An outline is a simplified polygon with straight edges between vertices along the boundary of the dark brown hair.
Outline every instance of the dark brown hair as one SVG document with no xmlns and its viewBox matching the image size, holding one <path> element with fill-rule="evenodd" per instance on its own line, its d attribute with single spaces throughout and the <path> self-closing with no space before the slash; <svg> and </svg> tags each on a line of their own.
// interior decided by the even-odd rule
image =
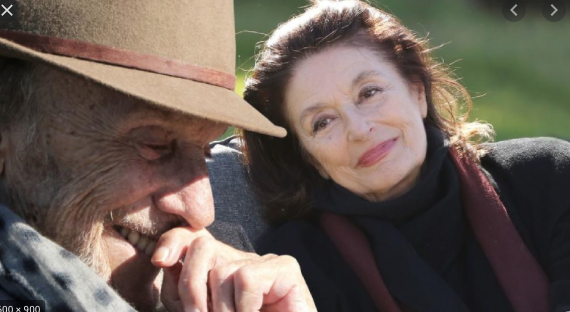
<svg viewBox="0 0 570 312">
<path fill-rule="evenodd" d="M 378 52 L 379 56 L 394 64 L 399 73 L 409 85 L 420 84 L 425 88 L 428 112 L 424 122 L 438 128 L 450 139 L 452 144 L 459 152 L 477 160 L 484 152 L 479 143 L 483 138 L 492 138 L 492 128 L 487 123 L 466 122 L 471 105 L 471 99 L 465 88 L 454 79 L 449 71 L 430 56 L 425 40 L 420 39 L 393 16 L 360 1 L 348 0 L 344 1 L 323 0 L 313 1 L 313 5 L 304 12 L 281 25 L 271 36 L 258 56 L 253 72 L 247 82 L 243 98 L 274 123 L 287 129 L 289 133 L 284 140 L 250 132 L 242 132 L 245 158 L 256 195 L 267 209 L 269 220 L 282 221 L 304 217 L 310 210 L 312 191 L 323 181 L 317 170 L 309 162 L 310 156 L 305 153 L 287 120 L 284 108 L 284 94 L 295 67 L 300 61 L 327 48 L 340 45 L 370 48 Z M 467 107 L 466 113 L 461 114 L 461 107 Z"/>
</svg>

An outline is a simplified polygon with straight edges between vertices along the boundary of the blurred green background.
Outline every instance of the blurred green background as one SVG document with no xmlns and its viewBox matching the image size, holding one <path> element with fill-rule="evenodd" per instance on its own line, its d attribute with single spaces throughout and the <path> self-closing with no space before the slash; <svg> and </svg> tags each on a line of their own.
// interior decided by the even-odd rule
<svg viewBox="0 0 570 312">
<path fill-rule="evenodd" d="M 501 13 L 502 1 L 466 0 L 384 0 L 371 2 L 376 6 L 385 10 L 400 18 L 404 24 L 420 35 L 429 38 L 431 47 L 446 44 L 434 52 L 435 57 L 451 66 L 474 98 L 471 119 L 485 120 L 494 126 L 498 140 L 520 137 L 553 136 L 570 140 L 570 48 L 570 6 L 566 5 L 568 12 L 563 20 L 555 23 L 545 20 L 539 6 L 535 11 L 528 7 L 524 20 L 515 23 L 507 21 Z M 303 0 L 235 0 L 238 81 L 237 92 L 241 93 L 247 72 L 253 65 L 256 44 L 267 39 L 267 34 L 291 16 L 300 12 L 308 2 Z"/>
</svg>

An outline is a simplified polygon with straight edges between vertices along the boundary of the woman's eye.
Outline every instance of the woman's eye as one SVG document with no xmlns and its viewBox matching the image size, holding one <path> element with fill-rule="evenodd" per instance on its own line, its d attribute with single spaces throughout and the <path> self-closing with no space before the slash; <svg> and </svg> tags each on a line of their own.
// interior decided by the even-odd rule
<svg viewBox="0 0 570 312">
<path fill-rule="evenodd" d="M 378 87 L 370 87 L 363 89 L 360 93 L 360 97 L 359 95 L 360 100 L 366 99 L 370 98 L 374 96 L 378 93 L 382 91 L 382 89 Z"/>
<path fill-rule="evenodd" d="M 332 118 L 328 117 L 324 118 L 322 118 L 315 121 L 313 125 L 313 134 L 315 134 L 321 130 L 327 127 L 328 125 L 332 120 Z"/>
</svg>

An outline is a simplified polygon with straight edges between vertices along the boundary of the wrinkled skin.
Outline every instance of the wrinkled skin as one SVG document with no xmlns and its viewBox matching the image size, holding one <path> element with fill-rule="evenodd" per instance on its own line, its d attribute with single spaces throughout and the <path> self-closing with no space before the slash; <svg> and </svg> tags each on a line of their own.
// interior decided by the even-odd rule
<svg viewBox="0 0 570 312">
<path fill-rule="evenodd" d="M 207 311 L 211 305 L 213 312 L 239 311 L 316 312 L 315 306 L 296 260 L 290 257 L 271 255 L 261 256 L 240 251 L 217 241 L 204 229 L 214 218 L 213 200 L 205 160 L 209 142 L 222 134 L 226 126 L 153 107 L 143 102 L 46 67 L 38 82 L 34 100 L 40 101 L 40 119 L 35 123 L 20 123 L 2 130 L 0 140 L 1 193 L 8 194 L 9 205 L 42 233 L 77 255 L 100 275 L 139 311 L 154 311 L 161 297 L 168 311 Z M 157 242 L 155 251 L 148 255 L 132 246 L 119 232 L 119 227 L 137 231 Z M 165 270 L 165 279 L 160 275 L 161 269 Z"/>
<path fill-rule="evenodd" d="M 170 312 L 197 311 L 220 312 L 239 312 L 252 311 L 275 312 L 317 312 L 316 307 L 301 272 L 298 262 L 292 257 L 269 254 L 262 256 L 252 253 L 245 253 L 217 241 L 205 230 L 198 230 L 188 227 L 178 227 L 163 234 L 157 245 L 159 247 L 151 259 L 154 264 L 165 269 L 161 298 L 164 305 Z M 178 261 L 184 255 L 183 263 Z"/>
<path fill-rule="evenodd" d="M 303 147 L 312 156 L 310 160 L 324 178 L 331 179 L 340 185 L 370 201 L 380 201 L 395 198 L 410 190 L 417 180 L 426 157 L 427 141 L 423 120 L 427 114 L 427 104 L 423 86 L 409 84 L 398 72 L 395 67 L 376 52 L 367 48 L 348 47 L 340 45 L 330 48 L 308 57 L 298 64 L 288 85 L 285 100 L 287 118 Z M 395 142 L 385 155 L 364 166 L 360 161 L 366 152 L 386 142 Z"/>
<path fill-rule="evenodd" d="M 123 297 L 140 311 L 152 311 L 157 303 L 160 284 L 159 269 L 151 264 L 150 257 L 138 251 L 114 230 L 116 225 L 135 230 L 158 240 L 160 234 L 178 225 L 184 225 L 200 230 L 214 221 L 213 201 L 204 156 L 209 142 L 222 134 L 226 126 L 164 110 L 58 71 L 47 69 L 36 84 L 44 87 L 36 91 L 37 100 L 41 101 L 40 112 L 42 117 L 37 125 L 37 136 L 31 145 L 26 144 L 29 126 L 25 124 L 16 125 L 2 131 L 0 145 L 0 163 L 2 167 L 2 181 L 11 197 L 13 209 L 19 211 L 44 234 L 78 255 L 108 281 Z"/>
</svg>

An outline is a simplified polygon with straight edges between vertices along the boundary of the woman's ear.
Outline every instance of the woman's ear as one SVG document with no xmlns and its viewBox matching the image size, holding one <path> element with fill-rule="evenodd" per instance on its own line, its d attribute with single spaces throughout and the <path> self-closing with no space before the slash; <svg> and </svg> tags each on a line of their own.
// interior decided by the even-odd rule
<svg viewBox="0 0 570 312">
<path fill-rule="evenodd" d="M 428 106 L 427 105 L 427 100 L 425 90 L 425 86 L 421 83 L 417 83 L 413 86 L 415 97 L 416 95 L 416 100 L 419 106 L 421 115 L 422 115 L 422 119 L 427 117 Z"/>
<path fill-rule="evenodd" d="M 305 150 L 304 157 L 307 157 L 308 161 L 308 163 L 312 166 L 318 171 L 322 178 L 326 179 L 326 180 L 330 179 L 330 176 L 328 174 L 316 160 L 313 156 L 308 154 Z"/>
<path fill-rule="evenodd" d="M 321 176 L 322 177 L 327 180 L 331 178 L 330 177 L 327 172 L 322 169 L 322 167 L 318 166 L 314 166 L 317 170 Z"/>
</svg>

